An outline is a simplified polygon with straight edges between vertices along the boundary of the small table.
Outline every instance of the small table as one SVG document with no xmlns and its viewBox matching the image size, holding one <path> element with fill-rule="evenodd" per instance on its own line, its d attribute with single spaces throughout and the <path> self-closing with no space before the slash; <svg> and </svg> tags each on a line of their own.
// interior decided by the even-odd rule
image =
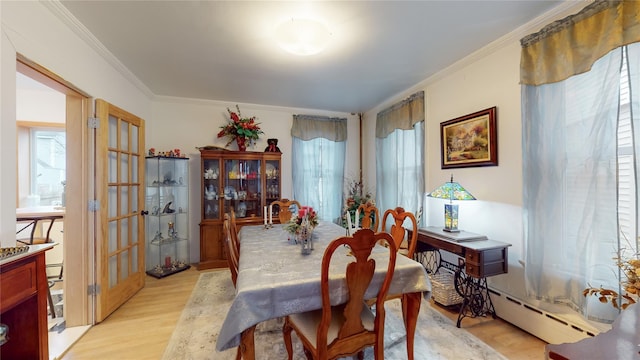
<svg viewBox="0 0 640 360">
<path fill-rule="evenodd" d="M 65 211 L 64 207 L 44 206 L 39 206 L 35 207 L 16 208 L 16 220 L 18 223 L 23 222 L 27 222 L 29 223 L 15 233 L 18 234 L 27 228 L 32 226 L 29 243 L 27 243 L 23 240 L 18 240 L 21 242 L 27 244 L 33 244 L 35 232 L 39 221 L 50 221 L 44 243 L 50 240 L 50 232 L 56 219 L 64 219 Z"/>
<path fill-rule="evenodd" d="M 495 317 L 495 310 L 487 289 L 486 277 L 508 273 L 508 248 L 512 244 L 487 239 L 486 236 L 463 231 L 456 233 L 449 233 L 436 226 L 418 229 L 416 252 L 417 257 L 425 266 L 430 273 L 435 273 L 442 267 L 451 270 L 455 273 L 455 283 L 456 291 L 463 297 L 463 301 L 457 322 L 457 328 L 464 317 L 473 317 L 491 314 Z M 459 256 L 458 264 L 453 264 L 442 259 L 440 250 L 449 252 Z"/>
</svg>

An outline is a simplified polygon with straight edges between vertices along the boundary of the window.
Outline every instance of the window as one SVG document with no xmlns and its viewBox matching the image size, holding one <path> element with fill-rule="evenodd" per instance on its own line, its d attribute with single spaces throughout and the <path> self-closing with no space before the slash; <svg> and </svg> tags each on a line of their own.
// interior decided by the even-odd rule
<svg viewBox="0 0 640 360">
<path fill-rule="evenodd" d="M 424 121 L 425 117 L 424 92 L 420 91 L 378 113 L 376 121 L 376 204 L 383 214 L 386 209 L 401 207 L 419 217 L 421 212 L 424 190 L 424 144 L 425 138 Z"/>
<path fill-rule="evenodd" d="M 638 248 L 636 169 L 637 157 L 634 151 L 638 119 L 633 119 L 633 90 L 640 60 L 640 44 L 632 44 L 612 51 L 596 61 L 588 72 L 572 76 L 560 82 L 537 86 L 527 85 L 523 87 L 523 198 L 526 256 L 525 267 L 527 290 L 534 297 L 556 303 L 563 303 L 583 313 L 590 319 L 608 321 L 615 316 L 613 308 L 592 297 L 585 298 L 581 291 L 588 287 L 601 287 L 619 289 L 620 272 L 613 259 L 618 251 L 626 250 L 628 255 L 636 253 Z"/>
<path fill-rule="evenodd" d="M 30 163 L 31 167 L 31 194 L 38 196 L 40 205 L 63 205 L 64 200 L 63 198 L 66 169 L 65 159 L 66 155 L 66 136 L 64 130 L 39 129 L 31 129 L 31 159 Z"/>
<path fill-rule="evenodd" d="M 41 206 L 55 206 L 64 204 L 63 194 L 65 190 L 63 183 L 66 179 L 66 135 L 64 124 L 21 121 L 17 121 L 17 162 L 18 166 L 17 183 L 17 190 L 18 194 L 16 206 L 20 207 Z"/>
<path fill-rule="evenodd" d="M 306 115 L 294 115 L 292 130 L 293 144 L 292 150 L 293 192 L 294 199 L 303 205 L 313 207 L 321 220 L 336 222 L 340 222 L 342 207 L 342 195 L 346 149 L 346 119 Z"/>
</svg>

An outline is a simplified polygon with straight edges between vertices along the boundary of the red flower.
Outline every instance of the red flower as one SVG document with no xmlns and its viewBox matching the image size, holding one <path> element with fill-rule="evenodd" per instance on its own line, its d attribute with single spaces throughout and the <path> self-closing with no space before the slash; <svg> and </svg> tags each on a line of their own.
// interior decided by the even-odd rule
<svg viewBox="0 0 640 360">
<path fill-rule="evenodd" d="M 228 108 L 227 108 L 230 118 L 230 122 L 220 127 L 221 131 L 217 135 L 218 138 L 226 137 L 230 138 L 226 145 L 227 147 L 238 138 L 243 139 L 243 142 L 248 139 L 249 145 L 253 145 L 259 138 L 259 135 L 264 133 L 255 121 L 255 117 L 245 118 L 243 119 L 238 105 L 236 105 L 237 112 L 233 112 Z"/>
</svg>

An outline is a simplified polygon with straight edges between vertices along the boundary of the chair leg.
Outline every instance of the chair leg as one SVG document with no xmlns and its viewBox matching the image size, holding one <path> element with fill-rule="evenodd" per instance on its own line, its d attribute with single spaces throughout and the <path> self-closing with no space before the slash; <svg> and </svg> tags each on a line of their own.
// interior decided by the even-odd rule
<svg viewBox="0 0 640 360">
<path fill-rule="evenodd" d="M 283 336 L 285 347 L 287 351 L 288 356 L 288 360 L 292 360 L 293 358 L 293 354 L 292 341 L 291 336 L 292 328 L 289 322 L 289 319 L 290 318 L 286 317 L 284 322 L 283 329 Z"/>
<path fill-rule="evenodd" d="M 53 301 L 51 293 L 51 286 L 53 286 L 53 282 L 49 282 L 48 287 L 48 291 L 47 296 L 48 294 L 48 301 L 51 314 L 51 317 L 54 318 L 56 317 L 54 304 Z"/>
<path fill-rule="evenodd" d="M 241 354 L 241 349 L 239 345 L 237 348 L 236 360 L 241 360 L 242 355 Z"/>
</svg>

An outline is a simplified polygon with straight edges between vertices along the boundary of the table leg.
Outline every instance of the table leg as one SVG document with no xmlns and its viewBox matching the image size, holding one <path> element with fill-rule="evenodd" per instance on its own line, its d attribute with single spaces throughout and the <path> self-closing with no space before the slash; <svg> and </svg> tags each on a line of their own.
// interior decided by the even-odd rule
<svg viewBox="0 0 640 360">
<path fill-rule="evenodd" d="M 465 317 L 472 317 L 485 316 L 490 314 L 495 318 L 496 316 L 494 307 L 491 300 L 487 286 L 486 278 L 482 278 L 478 279 L 465 275 L 465 278 L 459 280 L 458 286 L 459 288 L 461 283 L 463 288 L 462 290 L 463 302 L 460 308 L 459 314 L 456 326 L 460 328 L 461 321 Z M 462 276 L 459 272 L 455 276 Z"/>
<path fill-rule="evenodd" d="M 415 332 L 419 311 L 420 310 L 422 293 L 420 292 L 416 292 L 414 293 L 406 293 L 402 295 L 402 304 L 403 318 L 407 336 L 406 340 L 407 344 L 407 360 L 414 360 L 414 342 Z"/>
<path fill-rule="evenodd" d="M 255 353 L 254 334 L 256 326 L 255 325 L 243 331 L 241 335 L 241 342 L 240 347 L 242 355 L 242 359 L 249 360 L 255 360 Z"/>
</svg>

